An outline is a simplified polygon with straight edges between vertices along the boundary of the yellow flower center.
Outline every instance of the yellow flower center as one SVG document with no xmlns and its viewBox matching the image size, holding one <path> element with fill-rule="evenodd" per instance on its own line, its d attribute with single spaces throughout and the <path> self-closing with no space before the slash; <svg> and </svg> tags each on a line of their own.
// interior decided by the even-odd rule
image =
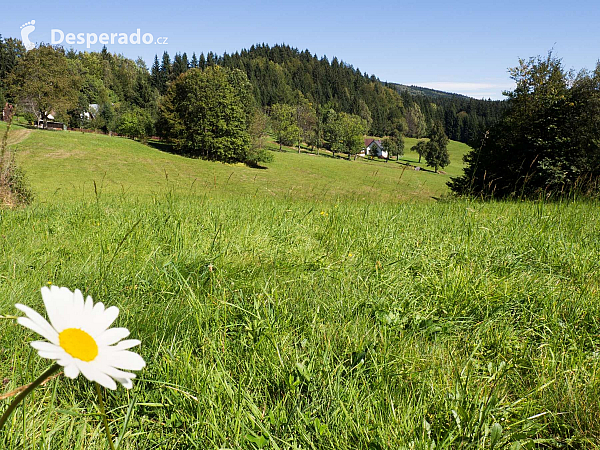
<svg viewBox="0 0 600 450">
<path fill-rule="evenodd" d="M 59 335 L 59 344 L 67 353 L 75 358 L 88 362 L 92 361 L 98 356 L 98 346 L 94 339 L 86 332 L 80 329 L 74 328 L 66 328 Z"/>
</svg>

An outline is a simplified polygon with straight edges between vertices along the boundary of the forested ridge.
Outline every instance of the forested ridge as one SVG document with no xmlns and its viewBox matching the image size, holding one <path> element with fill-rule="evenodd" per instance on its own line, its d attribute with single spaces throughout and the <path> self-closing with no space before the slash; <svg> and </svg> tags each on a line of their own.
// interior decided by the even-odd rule
<svg viewBox="0 0 600 450">
<path fill-rule="evenodd" d="M 181 74 L 192 68 L 204 68 L 216 65 L 245 72 L 250 82 L 257 105 L 268 111 L 270 107 L 278 103 L 295 105 L 302 101 L 307 101 L 323 110 L 333 110 L 359 116 L 367 123 L 369 135 L 384 136 L 399 132 L 407 136 L 420 138 L 428 135 L 436 123 L 441 123 L 450 139 L 468 143 L 500 118 L 506 102 L 478 100 L 459 95 L 424 89 L 420 95 L 418 88 L 400 89 L 400 85 L 380 81 L 375 75 L 370 75 L 334 56 L 331 60 L 289 46 L 259 44 L 232 54 L 218 55 L 212 52 L 194 52 L 191 57 L 183 53 L 157 55 L 149 68 L 141 58 L 135 61 L 109 52 L 104 48 L 99 52 L 82 52 L 58 49 L 68 60 L 74 85 L 80 84 L 76 105 L 62 112 L 61 119 L 73 126 L 93 126 L 108 131 L 134 123 L 147 134 L 155 134 L 160 98 L 166 94 L 169 85 Z M 0 101 L 12 100 L 4 85 L 12 69 L 26 53 L 18 39 L 0 37 Z M 81 124 L 81 114 L 87 112 L 90 104 L 98 107 L 92 123 Z"/>
<path fill-rule="evenodd" d="M 504 101 L 478 100 L 460 95 L 425 89 L 418 93 L 418 89 L 403 90 L 400 85 L 380 81 L 375 75 L 370 75 L 335 57 L 330 60 L 325 56 L 319 57 L 308 50 L 301 51 L 290 46 L 261 44 L 230 54 L 217 55 L 212 52 L 196 54 L 189 58 L 187 54 L 175 54 L 172 60 L 166 51 L 160 59 L 157 55 L 151 69 L 152 84 L 162 93 L 166 92 L 168 81 L 174 79 L 189 67 L 205 67 L 215 65 L 239 69 L 245 72 L 253 86 L 255 98 L 262 107 L 268 108 L 277 103 L 296 104 L 300 93 L 313 104 L 360 116 L 368 122 L 370 134 L 380 136 L 390 135 L 398 128 L 407 136 L 420 138 L 428 135 L 436 122 L 441 123 L 450 139 L 468 143 L 499 119 L 504 109 Z"/>
</svg>

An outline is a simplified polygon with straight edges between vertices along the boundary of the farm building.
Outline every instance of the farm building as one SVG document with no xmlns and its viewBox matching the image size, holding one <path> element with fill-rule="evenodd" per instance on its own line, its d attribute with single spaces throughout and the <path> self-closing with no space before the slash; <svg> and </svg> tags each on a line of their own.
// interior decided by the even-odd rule
<svg viewBox="0 0 600 450">
<path fill-rule="evenodd" d="M 377 140 L 372 138 L 364 138 L 364 147 L 360 154 L 362 156 L 372 156 L 384 158 L 388 158 L 388 153 L 383 147 L 381 140 Z"/>
</svg>

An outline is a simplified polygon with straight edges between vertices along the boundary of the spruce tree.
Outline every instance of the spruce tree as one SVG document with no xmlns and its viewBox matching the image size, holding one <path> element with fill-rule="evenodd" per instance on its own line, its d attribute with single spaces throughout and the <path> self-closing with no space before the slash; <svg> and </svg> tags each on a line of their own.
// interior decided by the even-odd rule
<svg viewBox="0 0 600 450">
<path fill-rule="evenodd" d="M 448 139 L 441 124 L 437 122 L 433 127 L 432 131 L 430 135 L 430 139 L 426 146 L 425 158 L 428 166 L 433 167 L 436 173 L 439 168 L 443 168 L 450 164 L 449 154 L 447 149 Z"/>
<path fill-rule="evenodd" d="M 160 64 L 157 55 L 155 55 L 154 61 L 151 70 L 151 84 L 152 86 L 160 91 L 161 87 L 161 79 Z"/>
<path fill-rule="evenodd" d="M 190 66 L 186 52 L 184 52 L 181 57 L 181 63 L 182 73 L 186 72 L 190 67 Z"/>
<path fill-rule="evenodd" d="M 162 61 L 160 69 L 160 93 L 163 94 L 166 92 L 167 87 L 167 83 L 169 80 L 170 75 L 172 70 L 170 58 L 169 54 L 165 51 L 163 54 Z"/>
<path fill-rule="evenodd" d="M 207 56 L 207 60 L 206 63 L 207 67 L 210 67 L 215 65 L 215 57 L 212 51 L 210 51 Z"/>
<path fill-rule="evenodd" d="M 421 158 L 425 155 L 427 151 L 427 146 L 426 148 L 427 143 L 426 141 L 420 140 L 411 149 L 419 155 L 419 159 L 418 163 L 421 163 Z"/>
</svg>

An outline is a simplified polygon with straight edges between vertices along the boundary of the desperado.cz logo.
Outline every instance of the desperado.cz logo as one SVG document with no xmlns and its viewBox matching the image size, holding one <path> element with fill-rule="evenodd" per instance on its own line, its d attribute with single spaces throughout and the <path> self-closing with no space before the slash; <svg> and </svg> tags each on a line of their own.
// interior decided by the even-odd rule
<svg viewBox="0 0 600 450">
<path fill-rule="evenodd" d="M 21 25 L 20 29 L 22 41 L 27 51 L 31 50 L 31 49 L 35 48 L 35 44 L 29 40 L 29 36 L 35 29 L 35 20 L 31 20 L 30 22 L 26 22 L 25 24 Z"/>
<path fill-rule="evenodd" d="M 124 33 L 100 33 L 99 35 L 95 33 L 65 33 L 59 29 L 51 29 L 51 45 L 57 45 L 62 43 L 71 44 L 85 44 L 88 49 L 93 45 L 97 43 L 105 45 L 108 44 L 144 44 L 148 45 L 152 44 L 165 45 L 167 44 L 168 37 L 160 37 L 154 38 L 153 34 L 149 33 L 141 34 L 139 27 L 135 32 L 130 34 Z M 35 48 L 35 44 L 30 40 L 29 36 L 35 29 L 35 19 L 20 26 L 22 41 L 27 51 Z"/>
<path fill-rule="evenodd" d="M 153 44 L 166 45 L 168 37 L 159 37 L 155 40 L 153 34 L 147 33 L 141 34 L 140 28 L 137 28 L 136 32 L 130 34 L 124 33 L 100 33 L 99 35 L 95 33 L 65 33 L 59 29 L 51 29 L 51 44 L 54 45 L 63 43 L 63 41 L 67 44 L 85 44 L 88 49 L 94 44 L 130 44 L 138 45 L 142 43 L 148 45 Z"/>
</svg>

